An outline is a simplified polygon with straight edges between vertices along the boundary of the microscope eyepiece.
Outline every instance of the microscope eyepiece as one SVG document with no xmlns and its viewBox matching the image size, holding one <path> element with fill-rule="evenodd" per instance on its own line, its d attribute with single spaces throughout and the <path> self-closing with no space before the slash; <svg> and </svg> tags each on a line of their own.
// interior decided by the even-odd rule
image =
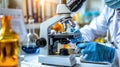
<svg viewBox="0 0 120 67">
<path fill-rule="evenodd" d="M 70 11 L 75 12 L 81 8 L 83 4 L 86 0 L 69 0 L 69 3 L 68 1 L 67 6 L 70 10 Z"/>
</svg>

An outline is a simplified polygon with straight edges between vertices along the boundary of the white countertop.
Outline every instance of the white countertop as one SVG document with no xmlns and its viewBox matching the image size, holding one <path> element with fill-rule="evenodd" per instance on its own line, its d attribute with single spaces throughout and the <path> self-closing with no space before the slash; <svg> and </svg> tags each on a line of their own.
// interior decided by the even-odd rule
<svg viewBox="0 0 120 67">
<path fill-rule="evenodd" d="M 42 64 L 38 62 L 38 55 L 30 55 L 22 56 L 22 55 L 20 56 L 25 58 L 20 62 L 20 67 L 58 67 L 58 66 L 54 66 L 42 65 Z M 111 65 L 99 64 L 88 63 L 84 63 L 80 62 L 80 58 L 78 57 L 76 57 L 77 63 L 79 65 L 73 66 L 76 67 L 111 67 Z M 59 67 L 60 67 L 61 66 L 59 66 Z"/>
</svg>

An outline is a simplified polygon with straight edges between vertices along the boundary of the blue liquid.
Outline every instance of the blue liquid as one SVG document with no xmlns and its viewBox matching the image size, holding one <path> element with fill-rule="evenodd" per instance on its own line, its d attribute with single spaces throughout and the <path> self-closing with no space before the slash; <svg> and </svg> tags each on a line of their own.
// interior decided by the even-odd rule
<svg viewBox="0 0 120 67">
<path fill-rule="evenodd" d="M 35 54 L 39 53 L 40 49 L 39 47 L 35 46 L 22 46 L 22 49 L 25 53 L 30 54 Z"/>
</svg>

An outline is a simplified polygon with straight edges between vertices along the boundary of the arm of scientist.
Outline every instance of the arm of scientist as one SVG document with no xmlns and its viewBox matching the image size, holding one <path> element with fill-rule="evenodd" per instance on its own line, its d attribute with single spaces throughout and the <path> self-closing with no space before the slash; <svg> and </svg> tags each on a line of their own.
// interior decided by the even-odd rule
<svg viewBox="0 0 120 67">
<path fill-rule="evenodd" d="M 91 25 L 87 25 L 80 29 L 81 35 L 82 33 L 82 39 L 83 37 L 84 41 L 92 41 L 96 38 L 99 37 L 104 36 L 108 28 L 110 23 L 108 22 L 110 17 L 113 15 L 114 10 L 110 8 L 109 9 L 106 5 L 103 11 L 100 16 L 94 19 L 90 24 Z M 89 53 L 88 54 L 88 55 L 85 59 L 89 61 L 96 61 L 97 60 L 98 61 L 102 59 L 99 59 L 99 56 L 104 56 L 102 60 L 104 61 L 104 58 L 108 57 L 112 55 L 113 57 L 110 58 L 112 58 L 112 61 L 114 57 L 113 55 L 115 55 L 116 59 L 117 58 L 117 54 L 116 56 L 115 54 L 110 54 L 113 53 L 117 53 L 118 55 L 119 51 L 118 49 L 115 50 L 109 47 L 104 46 L 102 46 L 99 44 L 101 47 L 104 47 L 102 48 L 101 48 L 97 47 L 97 48 L 95 47 L 99 45 L 97 44 L 99 43 L 90 42 L 88 43 L 84 43 L 84 48 L 82 45 L 82 47 L 78 45 L 78 48 L 83 49 L 81 52 L 83 54 Z M 108 55 L 107 53 L 102 53 L 104 50 L 107 51 L 109 51 Z M 100 55 L 98 52 L 102 52 L 101 53 Z M 96 50 L 99 48 L 100 50 Z M 113 52 L 112 52 L 110 51 L 112 50 L 113 51 Z M 116 51 L 118 52 L 114 52 L 114 51 Z M 92 57 L 93 55 L 93 58 L 90 58 Z M 108 61 L 111 62 L 111 60 Z M 102 49 L 104 48 L 105 48 L 106 49 Z M 95 57 L 96 55 L 96 58 L 94 58 Z"/>
<path fill-rule="evenodd" d="M 81 34 L 82 32 L 82 36 L 84 40 L 85 41 L 93 41 L 95 38 L 104 36 L 107 31 L 109 23 L 108 21 L 114 10 L 110 8 L 109 9 L 106 5 L 105 7 L 100 15 L 100 16 L 97 17 L 93 19 L 93 20 L 89 25 L 85 25 L 84 27 L 80 29 Z"/>
<path fill-rule="evenodd" d="M 106 32 L 109 27 L 110 22 L 108 22 L 110 17 L 113 15 L 114 9 L 108 8 L 106 5 L 104 9 L 103 10 L 103 11 L 100 16 L 94 19 L 90 24 L 91 25 L 87 25 L 80 29 L 81 34 L 82 32 L 82 36 L 84 40 L 85 41 L 92 41 L 96 38 L 99 37 L 104 36 Z M 118 60 L 119 58 L 119 65 L 120 67 L 120 56 L 117 55 L 120 55 L 120 51 L 120 47 L 118 47 L 119 49 L 116 49 L 116 57 L 115 55 L 116 58 L 119 57 L 118 59 L 115 60 Z"/>
</svg>

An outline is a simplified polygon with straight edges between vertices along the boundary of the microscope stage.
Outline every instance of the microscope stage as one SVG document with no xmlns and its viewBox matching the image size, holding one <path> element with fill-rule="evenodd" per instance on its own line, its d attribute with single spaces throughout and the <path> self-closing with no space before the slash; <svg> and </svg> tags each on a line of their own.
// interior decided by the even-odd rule
<svg viewBox="0 0 120 67">
<path fill-rule="evenodd" d="M 52 38 L 68 38 L 72 39 L 76 38 L 80 36 L 80 33 L 61 33 L 59 34 L 49 34 L 48 36 Z"/>
</svg>

